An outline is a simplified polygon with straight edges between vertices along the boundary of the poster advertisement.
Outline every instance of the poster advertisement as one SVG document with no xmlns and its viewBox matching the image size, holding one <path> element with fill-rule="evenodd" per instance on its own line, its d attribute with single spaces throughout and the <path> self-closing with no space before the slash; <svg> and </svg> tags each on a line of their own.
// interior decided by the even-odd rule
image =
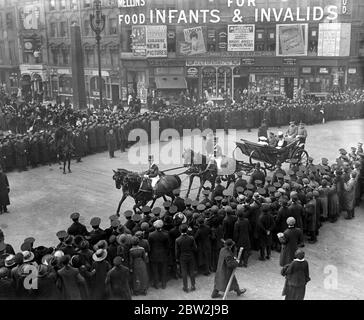
<svg viewBox="0 0 364 320">
<path fill-rule="evenodd" d="M 276 56 L 307 56 L 308 42 L 308 24 L 280 24 L 276 26 Z"/>
<path fill-rule="evenodd" d="M 147 57 L 153 58 L 154 57 L 167 57 L 168 54 L 167 49 L 167 26 L 163 25 L 159 26 L 147 26 L 146 29 L 146 53 Z"/>
<path fill-rule="evenodd" d="M 350 47 L 351 27 L 351 23 L 329 23 L 331 24 L 324 23 L 320 23 L 319 26 L 318 52 L 318 56 L 325 56 L 329 57 L 338 56 L 350 56 Z"/>
<path fill-rule="evenodd" d="M 39 25 L 40 11 L 40 10 L 38 6 L 33 4 L 30 4 L 18 9 L 22 26 L 25 30 L 37 30 Z"/>
<path fill-rule="evenodd" d="M 228 51 L 254 51 L 255 39 L 255 25 L 228 25 Z"/>
<path fill-rule="evenodd" d="M 133 26 L 132 29 L 132 41 L 133 55 L 136 56 L 146 56 L 147 49 L 146 34 L 146 26 Z"/>
<path fill-rule="evenodd" d="M 194 27 L 196 28 L 192 28 L 184 29 L 184 42 L 180 43 L 180 53 L 183 55 L 191 55 L 202 54 L 206 52 L 206 48 L 205 41 L 203 33 L 203 28 L 201 27 Z"/>
</svg>

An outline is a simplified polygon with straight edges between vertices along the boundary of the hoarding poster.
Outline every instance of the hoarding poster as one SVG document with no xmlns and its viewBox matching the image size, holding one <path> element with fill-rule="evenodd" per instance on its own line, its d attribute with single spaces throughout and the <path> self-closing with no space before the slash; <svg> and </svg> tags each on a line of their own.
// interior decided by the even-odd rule
<svg viewBox="0 0 364 320">
<path fill-rule="evenodd" d="M 146 31 L 147 29 L 146 40 L 147 49 L 146 53 L 147 57 L 153 58 L 154 57 L 167 57 L 168 54 L 167 49 L 167 26 L 163 25 L 159 25 L 161 26 L 147 26 Z"/>
<path fill-rule="evenodd" d="M 308 42 L 308 24 L 280 24 L 276 26 L 276 34 L 277 32 L 276 41 L 276 56 L 307 56 Z"/>
<path fill-rule="evenodd" d="M 228 25 L 228 51 L 254 51 L 255 39 L 255 25 Z"/>
<path fill-rule="evenodd" d="M 318 56 L 325 56 L 329 57 L 336 56 L 349 56 L 350 54 L 351 23 L 329 23 L 331 24 L 324 23 L 320 23 L 319 26 L 318 52 Z"/>
<path fill-rule="evenodd" d="M 205 41 L 203 33 L 203 28 L 201 27 L 194 27 L 196 28 L 192 28 L 184 29 L 184 40 L 185 41 L 180 44 L 180 53 L 183 55 L 191 55 L 202 54 L 206 52 L 206 48 Z"/>
<path fill-rule="evenodd" d="M 133 26 L 132 29 L 132 41 L 133 55 L 136 56 L 146 56 L 147 49 L 146 34 L 146 26 Z"/>
</svg>

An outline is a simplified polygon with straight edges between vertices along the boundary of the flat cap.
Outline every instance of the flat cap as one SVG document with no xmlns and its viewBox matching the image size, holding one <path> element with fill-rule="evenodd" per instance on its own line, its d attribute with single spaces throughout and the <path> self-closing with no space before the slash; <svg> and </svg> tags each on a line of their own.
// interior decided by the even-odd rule
<svg viewBox="0 0 364 320">
<path fill-rule="evenodd" d="M 254 189 L 254 185 L 250 184 L 247 184 L 246 188 L 249 190 L 253 190 Z"/>
<path fill-rule="evenodd" d="M 134 216 L 133 215 L 133 211 L 129 210 L 128 210 L 124 212 L 124 216 L 127 218 Z"/>
<path fill-rule="evenodd" d="M 171 202 L 170 201 L 166 201 L 163 203 L 163 207 L 166 208 L 170 208 L 171 204 Z"/>
<path fill-rule="evenodd" d="M 75 212 L 70 215 L 70 219 L 74 220 L 79 219 L 80 215 L 78 212 Z"/>
<path fill-rule="evenodd" d="M 276 191 L 276 187 L 273 186 L 269 186 L 268 188 L 268 192 L 272 193 Z"/>
<path fill-rule="evenodd" d="M 223 197 L 219 196 L 217 196 L 213 199 L 216 201 L 222 201 L 223 199 Z"/>
<path fill-rule="evenodd" d="M 169 212 L 172 214 L 176 213 L 178 210 L 178 208 L 174 205 L 173 204 L 170 208 Z"/>
<path fill-rule="evenodd" d="M 26 242 L 33 244 L 35 242 L 35 238 L 33 237 L 29 237 L 25 239 L 24 242 L 24 243 L 28 243 Z"/>
<path fill-rule="evenodd" d="M 199 211 L 203 211 L 207 208 L 206 207 L 204 204 L 200 204 L 197 206 L 197 210 Z"/>
<path fill-rule="evenodd" d="M 195 200 L 192 201 L 192 206 L 195 207 L 197 207 L 199 205 L 199 201 Z"/>
<path fill-rule="evenodd" d="M 210 194 L 209 190 L 204 190 L 203 189 L 202 194 L 208 196 Z"/>
<path fill-rule="evenodd" d="M 142 218 L 140 214 L 135 214 L 132 216 L 132 220 L 135 222 L 140 222 Z"/>
<path fill-rule="evenodd" d="M 101 222 L 101 219 L 98 217 L 93 217 L 90 222 L 90 225 L 93 226 L 99 226 Z"/>
<path fill-rule="evenodd" d="M 188 198 L 186 199 L 185 199 L 184 203 L 185 201 L 185 205 L 192 205 L 192 199 Z"/>
<path fill-rule="evenodd" d="M 274 182 L 276 183 L 273 183 L 273 186 L 277 188 L 280 188 L 281 186 L 282 185 L 278 182 Z"/>
<path fill-rule="evenodd" d="M 276 176 L 278 179 L 283 179 L 284 177 L 285 176 L 281 173 L 277 173 Z"/>
<path fill-rule="evenodd" d="M 244 192 L 244 188 L 240 186 L 236 188 L 236 192 L 239 193 L 243 193 Z"/>
<path fill-rule="evenodd" d="M 111 215 L 109 218 L 111 222 L 115 220 L 118 220 L 118 216 L 116 215 Z"/>
<path fill-rule="evenodd" d="M 142 208 L 142 212 L 145 214 L 149 214 L 151 212 L 151 208 L 148 206 L 143 206 Z"/>
<path fill-rule="evenodd" d="M 115 228 L 119 226 L 120 226 L 121 223 L 120 222 L 117 218 L 116 220 L 112 220 L 111 225 L 111 227 Z"/>
<path fill-rule="evenodd" d="M 156 215 L 160 215 L 161 211 L 161 208 L 160 207 L 156 207 L 152 209 L 152 214 L 156 216 Z"/>
<path fill-rule="evenodd" d="M 68 234 L 67 233 L 65 230 L 60 230 L 62 231 L 58 231 L 56 234 L 57 238 L 62 239 L 66 238 Z"/>
</svg>

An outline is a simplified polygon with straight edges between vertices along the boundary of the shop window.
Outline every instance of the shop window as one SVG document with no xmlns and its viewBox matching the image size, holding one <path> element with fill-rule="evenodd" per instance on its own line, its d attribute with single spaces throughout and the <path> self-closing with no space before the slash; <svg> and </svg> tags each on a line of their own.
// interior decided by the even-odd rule
<svg viewBox="0 0 364 320">
<path fill-rule="evenodd" d="M 110 50 L 110 56 L 111 64 L 113 67 L 117 67 L 119 64 L 119 50 L 114 48 L 113 48 L 111 49 Z"/>
<path fill-rule="evenodd" d="M 11 12 L 7 12 L 9 13 L 6 13 L 6 25 L 9 30 L 12 30 L 14 26 L 13 15 Z"/>
<path fill-rule="evenodd" d="M 0 64 L 5 64 L 4 61 L 5 57 L 4 52 L 4 41 L 0 41 Z"/>
<path fill-rule="evenodd" d="M 167 48 L 168 52 L 175 53 L 176 51 L 176 31 L 175 27 L 168 27 L 167 32 Z"/>
<path fill-rule="evenodd" d="M 53 48 L 51 51 L 53 64 L 56 65 L 58 65 L 59 61 L 58 57 L 59 53 L 59 50 L 57 48 Z"/>
<path fill-rule="evenodd" d="M 91 6 L 91 0 L 84 0 L 84 8 L 90 8 Z"/>
<path fill-rule="evenodd" d="M 63 49 L 62 51 L 62 55 L 63 63 L 64 65 L 68 65 L 69 63 L 69 49 Z"/>
<path fill-rule="evenodd" d="M 49 3 L 49 10 L 52 11 L 56 10 L 56 0 L 50 0 Z"/>
<path fill-rule="evenodd" d="M 59 77 L 59 92 L 63 94 L 72 94 L 72 79 L 71 77 L 66 75 L 63 75 Z"/>
<path fill-rule="evenodd" d="M 84 19 L 84 34 L 85 36 L 89 36 L 90 32 L 90 21 L 86 19 L 85 21 Z"/>
<path fill-rule="evenodd" d="M 78 0 L 71 0 L 71 5 L 70 3 L 71 10 L 77 10 L 78 8 Z"/>
<path fill-rule="evenodd" d="M 267 33 L 267 51 L 275 52 L 276 48 L 276 36 L 275 32 L 277 32 L 273 29 L 269 29 Z"/>
<path fill-rule="evenodd" d="M 364 56 L 364 34 L 361 34 L 360 37 L 359 46 L 359 50 L 358 55 L 360 56 Z"/>
<path fill-rule="evenodd" d="M 127 52 L 132 52 L 133 47 L 132 42 L 133 38 L 132 37 L 132 30 L 131 28 L 126 30 L 127 38 Z"/>
<path fill-rule="evenodd" d="M 116 18 L 110 18 L 109 21 L 109 34 L 112 35 L 117 34 L 118 32 L 118 22 Z"/>
<path fill-rule="evenodd" d="M 90 80 L 91 95 L 94 96 L 99 96 L 99 77 L 92 77 Z M 103 89 L 103 92 L 106 93 L 106 88 L 105 81 L 102 77 L 101 81 Z"/>
<path fill-rule="evenodd" d="M 207 51 L 211 52 L 215 52 L 217 48 L 216 47 L 217 42 L 216 31 L 214 28 L 209 28 L 207 31 Z"/>
<path fill-rule="evenodd" d="M 227 51 L 227 26 L 221 27 L 223 28 L 218 29 L 217 34 L 217 41 L 218 51 L 223 52 Z"/>
<path fill-rule="evenodd" d="M 308 47 L 308 55 L 313 56 L 317 56 L 318 44 L 318 29 L 317 27 L 313 27 L 309 29 Z"/>
<path fill-rule="evenodd" d="M 60 37 L 66 37 L 67 35 L 67 23 L 65 21 L 61 21 L 63 22 L 60 22 Z"/>
<path fill-rule="evenodd" d="M 216 77 L 217 73 L 216 69 L 213 67 L 207 67 L 202 70 L 202 90 L 205 97 L 206 92 L 209 96 L 216 97 L 217 95 L 217 88 Z"/>
<path fill-rule="evenodd" d="M 61 10 L 65 10 L 66 8 L 66 0 L 60 0 L 60 8 Z"/>
<path fill-rule="evenodd" d="M 56 35 L 57 31 L 56 33 L 57 26 L 55 22 L 51 22 L 50 25 L 50 36 L 52 37 L 56 37 Z"/>
<path fill-rule="evenodd" d="M 95 59 L 94 50 L 90 48 L 86 48 L 85 53 L 85 59 L 86 57 L 85 61 L 87 66 L 91 67 L 95 65 L 95 61 L 94 61 Z"/>
<path fill-rule="evenodd" d="M 264 51 L 265 49 L 265 30 L 263 29 L 258 29 L 256 30 L 255 45 L 255 51 Z"/>
</svg>

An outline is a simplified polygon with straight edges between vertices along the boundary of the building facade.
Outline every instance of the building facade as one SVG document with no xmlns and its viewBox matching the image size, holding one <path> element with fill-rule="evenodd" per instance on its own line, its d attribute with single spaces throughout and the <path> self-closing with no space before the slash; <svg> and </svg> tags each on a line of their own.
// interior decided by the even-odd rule
<svg viewBox="0 0 364 320">
<path fill-rule="evenodd" d="M 136 95 L 145 103 L 148 95 L 161 94 L 175 98 L 182 91 L 186 91 L 198 99 L 206 95 L 215 98 L 227 95 L 234 98 L 243 89 L 251 88 L 263 95 L 285 95 L 292 98 L 299 88 L 317 94 L 324 94 L 336 88 L 357 87 L 363 85 L 364 33 L 364 2 L 358 0 L 150 0 L 102 0 L 103 13 L 106 17 L 106 25 L 101 37 L 101 56 L 103 85 L 106 101 L 111 102 L 126 101 L 129 94 Z M 90 26 L 90 15 L 93 11 L 93 0 L 0 0 L 0 27 L 0 83 L 6 83 L 6 88 L 14 90 L 19 86 L 26 92 L 43 94 L 44 98 L 72 99 L 72 87 L 70 26 L 76 22 L 81 29 L 87 96 L 90 104 L 98 99 L 98 64 L 95 36 Z M 330 20 L 330 8 L 333 4 L 337 9 L 337 19 Z M 297 42 L 295 51 L 289 50 L 289 41 Z M 284 20 L 290 9 L 293 20 Z M 240 19 L 234 20 L 238 9 Z M 216 23 L 216 9 L 220 20 Z M 336 33 L 338 39 L 332 39 Z M 181 16 L 182 10 L 186 17 Z"/>
</svg>

